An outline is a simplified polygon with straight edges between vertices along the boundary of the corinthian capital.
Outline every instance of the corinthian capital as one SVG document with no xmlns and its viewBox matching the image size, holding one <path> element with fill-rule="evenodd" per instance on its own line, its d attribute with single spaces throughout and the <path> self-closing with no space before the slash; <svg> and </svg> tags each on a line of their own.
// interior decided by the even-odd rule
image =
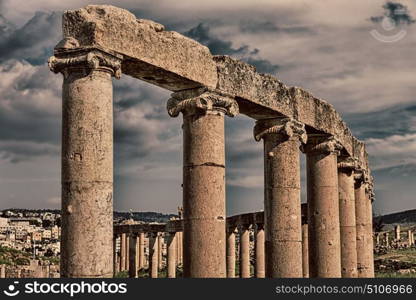
<svg viewBox="0 0 416 300">
<path fill-rule="evenodd" d="M 296 138 L 303 143 L 307 143 L 307 136 L 304 124 L 293 119 L 289 118 L 276 118 L 272 119 L 265 119 L 256 121 L 256 124 L 253 131 L 255 140 L 259 141 L 267 135 L 274 134 L 279 136 L 284 139 Z"/>
<path fill-rule="evenodd" d="M 88 72 L 95 70 L 101 70 L 109 72 L 118 79 L 121 77 L 121 66 L 122 56 L 113 53 L 109 53 L 97 48 L 86 47 L 80 48 L 78 47 L 78 41 L 72 38 L 65 38 L 55 47 L 54 56 L 50 57 L 48 61 L 48 65 L 51 71 L 55 73 L 61 72 L 66 78 L 71 70 L 82 70 Z"/>
<path fill-rule="evenodd" d="M 306 145 L 302 145 L 301 148 L 302 152 L 307 153 L 331 154 L 335 154 L 339 155 L 343 147 L 339 140 L 332 136 L 321 134 L 312 134 L 308 136 L 308 142 Z"/>
<path fill-rule="evenodd" d="M 218 91 L 215 91 L 205 88 L 182 91 L 173 93 L 167 103 L 167 108 L 168 114 L 172 117 L 177 117 L 181 112 L 187 115 L 191 115 L 199 113 L 203 114 L 209 111 L 220 111 L 231 117 L 236 116 L 239 112 L 238 105 L 236 101 L 230 96 Z"/>
</svg>

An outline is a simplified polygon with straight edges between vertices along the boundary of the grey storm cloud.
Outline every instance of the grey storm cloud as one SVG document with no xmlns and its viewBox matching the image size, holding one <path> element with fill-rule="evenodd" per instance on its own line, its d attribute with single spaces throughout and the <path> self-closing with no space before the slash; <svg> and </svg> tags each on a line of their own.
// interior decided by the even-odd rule
<svg viewBox="0 0 416 300">
<path fill-rule="evenodd" d="M 254 65 L 259 72 L 266 73 L 275 73 L 279 69 L 279 65 L 271 63 L 269 60 L 259 58 L 258 55 L 260 51 L 256 48 L 252 50 L 249 45 L 243 45 L 235 49 L 232 42 L 227 40 L 223 40 L 215 36 L 211 33 L 209 25 L 201 23 L 196 26 L 192 28 L 188 31 L 183 34 L 195 40 L 208 47 L 213 55 L 227 55 L 234 56 L 250 64 Z"/>
<path fill-rule="evenodd" d="M 0 30 L 0 61 L 4 61 L 11 58 L 15 58 L 24 59 L 35 65 L 39 65 L 44 64 L 51 53 L 51 50 L 61 37 L 61 14 L 56 12 L 52 13 L 38 12 L 23 26 L 15 30 L 12 25 L 5 25 L 7 30 Z M 8 21 L 3 17 L 0 19 L 1 25 Z"/>
<path fill-rule="evenodd" d="M 312 28 L 305 26 L 300 26 L 296 25 L 290 26 L 278 26 L 274 23 L 270 21 L 262 21 L 246 20 L 240 23 L 239 27 L 242 33 L 267 33 L 271 34 L 276 33 L 299 34 L 315 34 Z"/>
<path fill-rule="evenodd" d="M 374 23 L 378 23 L 382 22 L 384 18 L 387 18 L 393 22 L 396 26 L 399 25 L 409 25 L 415 23 L 416 21 L 410 14 L 410 12 L 406 6 L 398 2 L 395 2 L 389 1 L 383 5 L 384 12 L 384 16 L 374 16 L 369 19 Z"/>
<path fill-rule="evenodd" d="M 374 138 L 385 138 L 392 135 L 403 135 L 411 133 L 416 130 L 416 104 L 411 104 L 409 105 L 405 105 L 393 106 L 385 109 L 363 113 L 345 114 L 344 118 L 349 125 L 354 135 L 361 139 Z"/>
</svg>

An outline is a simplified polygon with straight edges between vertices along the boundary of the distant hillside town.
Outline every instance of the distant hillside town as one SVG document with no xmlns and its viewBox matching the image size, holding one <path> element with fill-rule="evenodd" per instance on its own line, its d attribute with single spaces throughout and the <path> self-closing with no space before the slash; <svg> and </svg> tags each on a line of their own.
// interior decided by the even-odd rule
<svg viewBox="0 0 416 300">
<path fill-rule="evenodd" d="M 61 226 L 61 211 L 52 209 L 33 210 L 29 209 L 7 209 L 0 212 L 0 277 L 59 277 L 59 264 L 60 248 Z M 134 212 L 114 212 L 114 224 L 121 224 L 128 222 L 162 223 L 167 222 L 170 218 L 178 216 L 173 214 L 165 214 L 153 212 Z"/>
</svg>

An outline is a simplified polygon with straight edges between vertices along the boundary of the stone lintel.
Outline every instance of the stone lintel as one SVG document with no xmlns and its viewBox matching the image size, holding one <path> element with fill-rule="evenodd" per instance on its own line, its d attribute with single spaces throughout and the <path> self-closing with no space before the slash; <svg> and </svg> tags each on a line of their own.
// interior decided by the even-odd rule
<svg viewBox="0 0 416 300">
<path fill-rule="evenodd" d="M 216 67 L 209 49 L 195 41 L 175 32 L 164 30 L 164 26 L 149 20 L 138 19 L 129 11 L 109 5 L 89 5 L 83 8 L 65 11 L 63 18 L 63 28 L 64 38 L 75 38 L 79 43 L 80 47 L 99 47 L 123 55 L 122 69 L 123 73 L 173 91 L 181 90 L 203 86 L 215 87 L 217 82 L 217 74 Z"/>
</svg>

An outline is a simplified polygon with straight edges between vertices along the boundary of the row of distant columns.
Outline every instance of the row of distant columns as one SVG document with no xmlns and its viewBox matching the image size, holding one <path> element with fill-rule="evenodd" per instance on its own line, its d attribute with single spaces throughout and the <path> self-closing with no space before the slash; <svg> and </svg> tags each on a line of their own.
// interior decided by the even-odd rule
<svg viewBox="0 0 416 300">
<path fill-rule="evenodd" d="M 353 159 L 340 156 L 341 145 L 332 136 L 320 134 L 306 134 L 303 124 L 291 119 L 283 118 L 257 121 L 254 131 L 256 140 L 264 139 L 265 204 L 266 262 L 266 277 L 302 277 L 305 272 L 302 266 L 302 245 L 302 234 L 308 237 L 308 272 L 310 277 L 374 277 L 373 254 L 371 197 L 366 191 L 366 182 L 365 173 L 360 170 Z M 306 155 L 307 165 L 307 181 L 308 233 L 301 229 L 299 144 Z"/>
<path fill-rule="evenodd" d="M 162 261 L 164 245 L 166 245 L 166 259 L 167 275 L 170 279 L 176 277 L 176 267 L 182 264 L 183 259 L 181 242 L 182 232 L 172 232 L 162 233 L 152 232 L 147 234 L 147 238 L 144 232 L 137 233 L 139 234 L 129 233 L 131 234 L 123 233 L 114 236 L 114 275 L 123 271 L 128 271 L 129 277 L 134 278 L 138 277 L 138 272 L 147 268 L 149 272 L 149 277 L 153 278 L 157 278 L 160 270 L 164 267 Z M 120 244 L 119 251 L 116 251 L 118 240 Z M 148 256 L 146 256 L 146 245 L 148 248 Z"/>
<path fill-rule="evenodd" d="M 394 243 L 403 241 L 402 237 L 401 236 L 401 229 L 400 225 L 395 225 L 393 233 L 394 233 L 393 237 L 394 237 L 393 241 L 390 240 L 390 236 L 389 232 L 377 232 L 373 235 L 375 235 L 375 242 L 377 246 L 381 246 L 383 243 L 383 246 L 388 247 L 392 246 L 391 243 L 392 242 Z M 414 245 L 415 245 L 414 233 L 412 229 L 408 229 L 407 232 L 407 246 L 410 247 Z M 382 234 L 384 236 L 384 240 L 381 241 L 380 237 L 381 237 Z"/>
<path fill-rule="evenodd" d="M 75 39 L 67 38 L 55 47 L 55 55 L 49 59 L 50 70 L 64 74 L 63 90 L 62 161 L 62 210 L 61 277 L 111 277 L 113 273 L 113 108 L 111 76 L 120 77 L 122 57 L 96 49 L 79 49 Z M 264 226 L 266 277 L 302 277 L 302 235 L 300 215 L 300 193 L 299 142 L 303 144 L 307 159 L 309 262 L 310 277 L 340 277 L 341 271 L 340 225 L 337 160 L 339 146 L 333 137 L 325 135 L 306 134 L 304 126 L 295 120 L 277 118 L 257 121 L 255 131 L 255 138 L 264 140 L 265 182 L 265 222 Z M 233 97 L 207 88 L 200 88 L 173 93 L 168 102 L 168 112 L 172 117 L 183 113 L 183 206 L 184 210 L 183 261 L 184 277 L 226 277 L 226 257 L 224 115 L 235 116 L 238 112 L 238 105 Z M 362 276 L 372 276 L 369 231 L 371 220 L 371 204 L 365 192 L 365 187 L 363 183 L 355 188 L 357 251 L 358 274 Z M 352 227 L 346 223 L 344 227 Z"/>
</svg>

